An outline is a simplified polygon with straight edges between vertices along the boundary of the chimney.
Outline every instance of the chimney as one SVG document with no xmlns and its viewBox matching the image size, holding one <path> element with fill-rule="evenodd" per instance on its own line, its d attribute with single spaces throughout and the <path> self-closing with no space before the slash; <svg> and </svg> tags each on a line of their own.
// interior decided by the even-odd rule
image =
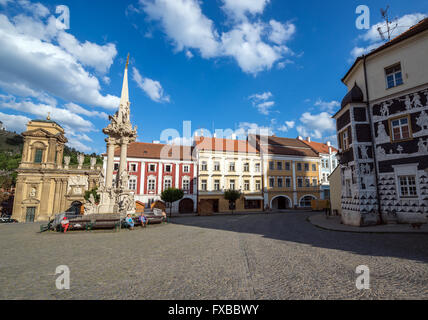
<svg viewBox="0 0 428 320">
<path fill-rule="evenodd" d="M 154 140 L 153 139 L 152 144 L 160 144 L 160 141 L 156 140 Z"/>
<path fill-rule="evenodd" d="M 236 140 L 237 137 L 235 133 L 233 134 L 232 135 L 232 140 Z"/>
<path fill-rule="evenodd" d="M 311 142 L 311 137 L 307 137 L 307 142 Z"/>
<path fill-rule="evenodd" d="M 298 136 L 298 138 L 296 139 L 303 141 L 303 137 L 302 136 Z"/>
<path fill-rule="evenodd" d="M 214 133 L 213 136 L 213 138 L 217 138 L 217 133 Z"/>
<path fill-rule="evenodd" d="M 328 147 L 331 147 L 331 142 L 329 141 L 326 143 Z"/>
</svg>

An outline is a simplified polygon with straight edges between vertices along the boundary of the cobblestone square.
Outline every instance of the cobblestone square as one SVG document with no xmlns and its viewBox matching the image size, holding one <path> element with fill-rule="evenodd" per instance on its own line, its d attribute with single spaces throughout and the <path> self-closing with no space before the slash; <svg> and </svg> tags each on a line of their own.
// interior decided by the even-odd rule
<svg viewBox="0 0 428 320">
<path fill-rule="evenodd" d="M 420 234 L 360 234 L 330 231 L 319 229 L 306 220 L 312 213 L 292 212 L 286 213 L 204 217 L 188 217 L 174 218 L 170 224 L 150 226 L 146 229 L 124 230 L 117 232 L 107 231 L 38 234 L 39 224 L 0 225 L 0 299 L 428 299 L 428 236 Z M 60 265 L 66 265 L 70 268 L 71 290 L 57 290 L 55 286 L 55 268 Z M 370 290 L 358 291 L 355 285 L 357 275 L 354 270 L 360 265 L 367 265 L 370 269 Z"/>
</svg>

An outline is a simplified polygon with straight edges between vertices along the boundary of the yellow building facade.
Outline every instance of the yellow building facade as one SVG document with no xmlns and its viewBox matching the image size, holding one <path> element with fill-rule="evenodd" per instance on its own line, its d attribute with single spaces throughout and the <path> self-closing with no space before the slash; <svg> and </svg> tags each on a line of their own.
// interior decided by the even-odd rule
<svg viewBox="0 0 428 320">
<path fill-rule="evenodd" d="M 95 162 L 93 157 L 90 168 L 83 168 L 83 156 L 79 156 L 79 165 L 75 168 L 69 168 L 69 159 L 66 158 L 63 166 L 63 158 L 64 146 L 67 141 L 63 128 L 49 118 L 45 120 L 32 120 L 27 125 L 27 130 L 23 133 L 24 143 L 21 163 L 17 171 L 18 172 L 15 194 L 12 217 L 20 222 L 26 222 L 47 221 L 53 218 L 55 214 L 63 212 L 68 210 L 80 215 L 81 207 L 84 202 L 84 193 L 97 185 L 100 173 L 99 169 L 95 168 Z"/>
<path fill-rule="evenodd" d="M 214 213 L 221 212 L 225 213 L 234 211 L 247 212 L 255 212 L 263 210 L 263 201 L 262 170 L 261 159 L 256 149 L 252 147 L 245 141 L 240 141 L 231 139 L 201 138 L 196 142 L 198 173 L 198 212 L 202 215 L 208 215 Z M 224 190 L 240 190 L 243 196 L 236 202 L 234 208 L 224 197 Z"/>
</svg>

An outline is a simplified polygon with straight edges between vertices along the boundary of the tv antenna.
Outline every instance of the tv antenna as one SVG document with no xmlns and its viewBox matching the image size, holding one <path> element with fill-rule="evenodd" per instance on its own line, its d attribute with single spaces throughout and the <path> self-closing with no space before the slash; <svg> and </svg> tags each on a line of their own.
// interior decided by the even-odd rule
<svg viewBox="0 0 428 320">
<path fill-rule="evenodd" d="M 384 41 L 386 40 L 386 34 L 387 36 L 387 40 L 389 41 L 391 40 L 391 36 L 393 32 L 398 26 L 398 22 L 394 22 L 390 20 L 388 12 L 389 8 L 389 4 L 385 9 L 380 8 L 381 15 L 385 22 L 386 26 L 386 31 L 383 31 L 381 26 L 378 27 L 377 30 L 383 42 Z"/>
</svg>

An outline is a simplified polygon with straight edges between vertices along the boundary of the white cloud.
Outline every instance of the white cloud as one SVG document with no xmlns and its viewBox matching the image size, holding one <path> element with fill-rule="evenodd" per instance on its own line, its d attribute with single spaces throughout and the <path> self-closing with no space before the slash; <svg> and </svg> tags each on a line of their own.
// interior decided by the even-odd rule
<svg viewBox="0 0 428 320">
<path fill-rule="evenodd" d="M 35 115 L 42 119 L 46 118 L 49 112 L 50 113 L 52 120 L 56 121 L 62 125 L 70 127 L 77 131 L 92 131 L 94 128 L 93 124 L 89 121 L 84 119 L 78 115 L 66 109 L 59 108 L 52 106 L 44 104 L 38 104 L 31 101 L 30 100 L 16 101 L 16 98 L 12 96 L 0 96 L 0 107 L 14 110 Z"/>
<path fill-rule="evenodd" d="M 265 93 L 258 94 L 254 94 L 249 97 L 249 100 L 252 102 L 253 106 L 257 108 L 259 112 L 260 113 L 264 115 L 269 115 L 271 111 L 271 108 L 275 105 L 275 101 L 267 101 L 274 96 L 272 94 L 271 92 L 263 92 Z"/>
<path fill-rule="evenodd" d="M 271 29 L 269 39 L 273 42 L 279 45 L 280 45 L 289 40 L 295 34 L 296 30 L 296 29 L 295 25 L 289 22 L 283 24 L 275 20 L 270 20 L 269 25 L 270 23 Z"/>
<path fill-rule="evenodd" d="M 222 8 L 231 18 L 241 20 L 246 18 L 246 14 L 254 15 L 263 13 L 265 7 L 271 0 L 223 0 L 224 6 L 223 4 Z"/>
<path fill-rule="evenodd" d="M 235 134 L 240 138 L 244 138 L 250 134 L 269 135 L 273 135 L 274 133 L 272 128 L 267 126 L 261 126 L 255 123 L 246 122 L 243 122 L 239 123 L 238 128 L 239 129 L 235 130 Z"/>
<path fill-rule="evenodd" d="M 323 101 L 320 99 L 319 99 L 315 102 L 315 106 L 317 106 L 321 108 L 321 110 L 328 111 L 329 113 L 333 113 L 339 106 L 340 108 L 340 102 L 334 100 L 329 102 Z"/>
<path fill-rule="evenodd" d="M 301 116 L 300 121 L 303 125 L 300 125 L 296 128 L 300 135 L 305 137 L 310 136 L 316 139 L 322 139 L 324 132 L 331 132 L 335 130 L 335 126 L 334 121 L 329 113 L 325 112 L 318 114 L 313 114 L 306 112 Z"/>
<path fill-rule="evenodd" d="M 26 129 L 26 125 L 30 120 L 29 118 L 24 116 L 18 115 L 13 115 L 7 114 L 0 112 L 0 122 L 1 120 L 3 122 L 3 126 L 9 131 L 11 131 L 19 133 L 24 132 Z"/>
<path fill-rule="evenodd" d="M 150 99 L 156 102 L 170 102 L 170 97 L 164 93 L 164 91 L 160 83 L 160 82 L 147 78 L 143 78 L 139 72 L 137 68 L 133 67 L 133 79 L 142 90 L 148 95 Z"/>
<path fill-rule="evenodd" d="M 40 3 L 33 3 L 27 0 L 17 0 L 18 4 L 24 9 L 30 12 L 36 16 L 39 17 L 46 17 L 50 13 L 48 9 L 43 5 Z"/>
<path fill-rule="evenodd" d="M 31 92 L 33 97 L 48 94 L 70 101 L 113 109 L 119 105 L 119 98 L 111 95 L 103 96 L 100 92 L 101 88 L 98 79 L 83 68 L 82 64 L 73 56 L 57 45 L 44 41 L 32 34 L 22 33 L 23 27 L 19 29 L 4 15 L 0 14 L 0 85 L 5 83 L 7 78 L 8 85 L 3 89 L 8 90 L 13 86 L 17 90 Z"/>
<path fill-rule="evenodd" d="M 214 29 L 213 22 L 203 14 L 198 1 L 194 0 L 140 0 L 141 7 L 151 19 L 160 21 L 164 31 L 169 38 L 173 41 L 177 51 L 181 51 L 185 48 L 191 48 L 199 50 L 203 58 L 206 58 L 218 56 L 219 44 L 217 40 L 218 35 Z"/>
<path fill-rule="evenodd" d="M 203 58 L 230 57 L 234 58 L 243 71 L 255 75 L 262 71 L 271 69 L 274 64 L 278 62 L 281 69 L 286 65 L 280 61 L 285 55 L 293 53 L 285 44 L 292 36 L 296 30 L 295 26 L 288 22 L 284 24 L 274 20 L 266 23 L 260 21 L 252 22 L 243 18 L 247 14 L 262 13 L 265 6 L 269 1 L 263 0 L 246 1 L 242 0 L 224 1 L 223 9 L 230 14 L 240 19 L 234 19 L 231 28 L 220 36 L 216 30 L 213 22 L 203 14 L 198 0 L 140 0 L 142 10 L 153 20 L 159 21 L 167 37 L 171 39 L 177 51 L 185 51 L 188 56 L 188 49 L 198 50 Z"/>
<path fill-rule="evenodd" d="M 382 40 L 378 31 L 379 27 L 383 33 L 387 31 L 386 22 L 380 22 L 372 26 L 365 34 L 361 35 L 358 39 L 370 43 L 367 45 L 361 46 L 357 46 L 352 49 L 351 54 L 352 58 L 354 59 L 364 54 L 366 54 L 382 45 L 384 42 Z M 391 39 L 397 36 L 406 31 L 411 27 L 416 24 L 421 20 L 428 16 L 422 13 L 414 13 L 405 15 L 399 18 L 390 25 L 392 29 L 397 23 L 397 27 L 392 30 L 391 35 Z M 387 33 L 384 33 L 386 41 L 387 39 Z"/>
<path fill-rule="evenodd" d="M 59 45 L 63 48 L 77 59 L 84 65 L 92 67 L 100 73 L 104 74 L 109 70 L 117 54 L 116 46 L 114 44 L 110 43 L 102 46 L 86 41 L 84 43 L 80 43 L 74 36 L 65 32 L 60 32 L 57 37 Z"/>
<path fill-rule="evenodd" d="M 279 131 L 284 132 L 288 132 L 289 130 L 294 128 L 295 126 L 295 122 L 293 121 L 286 121 L 283 125 L 278 128 Z"/>
<path fill-rule="evenodd" d="M 108 115 L 105 112 L 93 111 L 88 110 L 76 104 L 72 103 L 67 103 L 69 104 L 65 104 L 66 109 L 74 113 L 79 114 L 80 114 L 91 117 L 98 117 L 106 120 L 108 119 Z"/>
</svg>

